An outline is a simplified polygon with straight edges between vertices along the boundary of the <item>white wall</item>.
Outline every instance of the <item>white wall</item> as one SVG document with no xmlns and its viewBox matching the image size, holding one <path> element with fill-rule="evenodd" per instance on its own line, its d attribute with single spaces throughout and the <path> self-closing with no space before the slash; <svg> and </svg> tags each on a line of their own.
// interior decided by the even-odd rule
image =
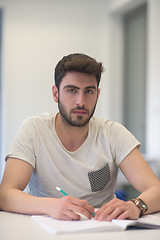
<svg viewBox="0 0 160 240">
<path fill-rule="evenodd" d="M 122 87 L 123 73 L 123 63 L 122 59 L 123 55 L 123 31 L 121 15 L 129 9 L 133 8 L 146 0 L 85 0 L 81 1 L 69 0 L 29 0 L 25 1 L 19 0 L 0 0 L 0 7 L 4 9 L 3 16 L 3 49 L 2 58 L 3 62 L 2 69 L 3 99 L 2 114 L 3 125 L 1 161 L 0 165 L 1 169 L 0 174 L 1 176 L 4 166 L 4 157 L 21 121 L 28 116 L 47 111 L 53 111 L 57 110 L 57 106 L 53 101 L 51 91 L 51 87 L 53 83 L 52 77 L 53 69 L 58 61 L 65 55 L 74 52 L 82 52 L 90 55 L 103 62 L 106 70 L 102 77 L 101 90 L 101 95 L 96 114 L 114 120 L 122 122 L 122 111 L 123 107 L 122 103 L 123 91 Z M 159 65 L 160 61 L 160 34 L 159 30 L 160 16 L 160 0 L 148 0 L 148 44 L 147 107 L 147 154 L 160 159 L 160 104 L 160 69 Z"/>
<path fill-rule="evenodd" d="M 106 72 L 103 76 L 102 81 L 102 89 L 105 84 L 107 72 L 106 55 L 107 57 L 107 12 L 105 0 L 87 0 L 83 1 L 65 0 L 29 0 L 25 1 L 19 0 L 0 0 L 0 7 L 3 8 L 3 54 L 2 58 L 3 62 L 2 70 L 3 92 L 3 133 L 2 137 L 3 147 L 3 151 L 1 154 L 1 172 L 3 171 L 4 163 L 4 157 L 8 151 L 9 146 L 22 120 L 28 116 L 38 114 L 47 111 L 56 111 L 57 107 L 52 98 L 51 89 L 53 82 L 52 76 L 54 67 L 57 63 L 64 55 L 75 52 L 81 52 L 90 55 L 98 60 L 103 62 L 106 68 Z M 101 96 L 99 106 L 97 113 L 103 116 L 107 114 L 107 89 Z M 100 104 L 105 101 L 106 104 Z"/>
</svg>

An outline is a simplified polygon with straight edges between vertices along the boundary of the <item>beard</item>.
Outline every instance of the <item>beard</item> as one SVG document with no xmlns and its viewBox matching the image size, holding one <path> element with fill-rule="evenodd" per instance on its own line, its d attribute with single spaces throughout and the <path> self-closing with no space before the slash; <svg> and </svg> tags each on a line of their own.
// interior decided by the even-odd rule
<svg viewBox="0 0 160 240">
<path fill-rule="evenodd" d="M 96 106 L 96 102 L 91 112 L 90 114 L 89 111 L 83 107 L 78 107 L 70 110 L 70 113 L 68 114 L 63 103 L 59 101 L 61 100 L 58 97 L 58 104 L 59 112 L 65 121 L 71 126 L 78 127 L 82 127 L 86 125 L 92 117 L 95 111 Z M 77 115 L 76 120 L 74 120 L 72 119 L 71 114 L 76 110 L 80 109 L 86 111 L 86 112 L 88 116 L 84 121 L 83 116 L 78 116 Z"/>
</svg>

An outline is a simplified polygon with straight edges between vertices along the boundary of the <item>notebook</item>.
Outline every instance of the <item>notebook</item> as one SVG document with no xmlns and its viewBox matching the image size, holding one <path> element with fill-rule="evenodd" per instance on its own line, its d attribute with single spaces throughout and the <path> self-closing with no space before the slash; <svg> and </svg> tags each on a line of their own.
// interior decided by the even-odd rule
<svg viewBox="0 0 160 240">
<path fill-rule="evenodd" d="M 54 219 L 50 217 L 46 216 L 34 215 L 32 216 L 32 220 L 39 224 L 39 225 L 47 231 L 56 234 L 84 233 L 88 232 L 89 233 L 97 232 L 116 231 L 122 231 L 126 230 L 130 227 L 143 228 L 151 228 L 153 229 L 160 228 L 160 213 L 156 213 L 154 214 L 146 215 L 142 217 L 137 220 L 117 220 L 115 219 L 111 221 L 113 222 L 101 221 L 102 222 L 92 219 L 84 219 L 82 216 L 81 220 L 75 221 L 66 221 Z"/>
</svg>

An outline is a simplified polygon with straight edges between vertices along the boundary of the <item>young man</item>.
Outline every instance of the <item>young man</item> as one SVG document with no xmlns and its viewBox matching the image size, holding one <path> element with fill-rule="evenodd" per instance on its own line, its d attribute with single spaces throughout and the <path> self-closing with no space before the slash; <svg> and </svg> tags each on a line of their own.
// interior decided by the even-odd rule
<svg viewBox="0 0 160 240">
<path fill-rule="evenodd" d="M 160 210 L 160 182 L 143 158 L 139 151 L 139 143 L 133 135 L 120 124 L 103 119 L 93 117 L 94 112 L 100 92 L 99 83 L 103 69 L 102 64 L 97 62 L 92 58 L 83 54 L 72 54 L 63 58 L 57 65 L 55 71 L 55 84 L 52 89 L 54 100 L 58 103 L 59 114 L 48 113 L 29 118 L 23 122 L 13 142 L 9 153 L 6 158 L 6 166 L 2 182 L 0 188 L 0 207 L 2 210 L 27 214 L 46 214 L 54 218 L 68 220 L 75 220 L 80 219 L 80 213 L 89 218 L 92 218 L 96 207 L 100 209 L 95 213 L 95 219 L 111 221 L 113 218 L 122 219 L 135 219 L 144 214 L 155 212 Z M 141 194 L 136 199 L 125 202 L 116 198 L 114 194 L 118 169 L 119 167 L 128 180 Z M 56 187 L 59 187 L 69 194 L 67 196 L 63 196 L 62 192 L 57 192 Z M 30 194 L 23 191 L 29 182 Z"/>
</svg>

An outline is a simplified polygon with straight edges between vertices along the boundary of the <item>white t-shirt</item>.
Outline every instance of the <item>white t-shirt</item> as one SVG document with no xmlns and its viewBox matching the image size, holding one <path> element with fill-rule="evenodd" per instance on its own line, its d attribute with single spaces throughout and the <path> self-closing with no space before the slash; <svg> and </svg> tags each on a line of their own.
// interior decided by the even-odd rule
<svg viewBox="0 0 160 240">
<path fill-rule="evenodd" d="M 72 152 L 68 151 L 63 145 L 57 135 L 55 128 L 55 121 L 56 113 L 45 113 L 41 115 L 29 118 L 23 122 L 11 146 L 9 153 L 6 158 L 17 158 L 25 161 L 31 164 L 34 169 L 32 176 L 29 183 L 30 194 L 34 196 L 45 197 L 54 197 L 56 198 L 63 197 L 63 194 L 57 191 L 56 188 L 58 186 L 70 195 L 80 199 L 84 199 L 88 201 L 88 203 L 97 208 L 114 198 L 114 194 L 119 164 L 134 148 L 140 144 L 134 136 L 125 128 L 121 124 L 103 119 L 92 117 L 89 124 L 89 130 L 88 135 L 85 141 L 76 151 Z"/>
</svg>

